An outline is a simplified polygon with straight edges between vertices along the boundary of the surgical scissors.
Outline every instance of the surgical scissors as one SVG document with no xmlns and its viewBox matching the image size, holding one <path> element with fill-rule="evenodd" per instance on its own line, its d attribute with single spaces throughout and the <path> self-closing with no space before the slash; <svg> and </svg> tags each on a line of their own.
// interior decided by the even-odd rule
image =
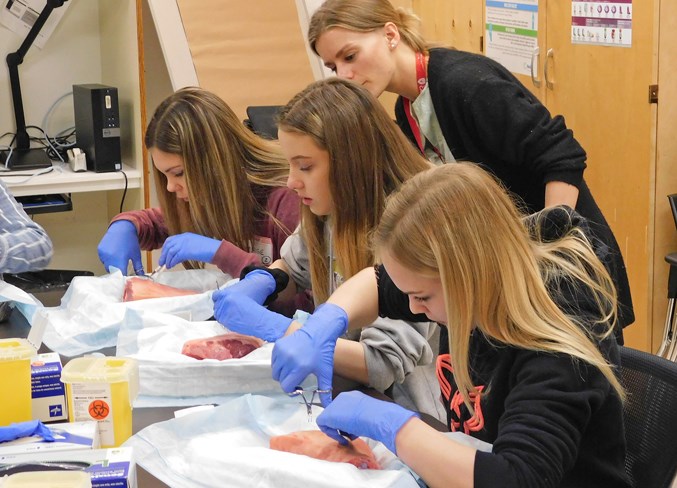
<svg viewBox="0 0 677 488">
<path fill-rule="evenodd" d="M 147 277 L 154 281 L 156 276 L 160 273 L 166 270 L 166 265 L 161 265 L 163 266 L 159 266 L 152 271 Z"/>
<path fill-rule="evenodd" d="M 326 394 L 330 394 L 332 392 L 332 388 L 324 389 L 313 388 L 311 397 L 309 402 L 305 395 L 307 393 L 301 386 L 297 386 L 294 391 L 287 393 L 291 397 L 295 397 L 300 396 L 302 399 L 306 407 L 308 416 L 308 423 L 312 422 L 312 406 L 322 406 L 322 404 L 318 402 L 316 404 L 315 399 L 316 395 L 328 393 Z"/>
</svg>

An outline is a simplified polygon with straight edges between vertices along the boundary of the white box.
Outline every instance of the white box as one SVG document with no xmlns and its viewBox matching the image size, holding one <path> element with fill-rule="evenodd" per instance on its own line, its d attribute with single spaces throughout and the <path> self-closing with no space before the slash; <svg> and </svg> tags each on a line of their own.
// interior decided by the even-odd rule
<svg viewBox="0 0 677 488">
<path fill-rule="evenodd" d="M 137 488 L 136 469 L 132 447 L 120 448 L 58 451 L 22 454 L 0 455 L 0 478 L 19 472 L 48 469 L 48 466 L 58 466 L 62 468 L 77 470 L 83 470 L 91 475 L 92 488 Z"/>
<path fill-rule="evenodd" d="M 46 353 L 37 355 L 31 362 L 32 406 L 32 418 L 38 420 L 48 422 L 68 420 L 67 403 L 66 399 L 65 386 L 60 380 L 62 368 L 61 360 L 58 353 Z"/>
<path fill-rule="evenodd" d="M 64 423 L 48 425 L 47 426 L 52 432 L 55 441 L 45 441 L 42 437 L 38 436 L 25 437 L 0 443 L 0 455 L 25 454 L 54 451 L 89 449 L 97 449 L 100 445 L 98 430 L 98 425 L 96 421 L 87 421 L 83 422 Z"/>
</svg>

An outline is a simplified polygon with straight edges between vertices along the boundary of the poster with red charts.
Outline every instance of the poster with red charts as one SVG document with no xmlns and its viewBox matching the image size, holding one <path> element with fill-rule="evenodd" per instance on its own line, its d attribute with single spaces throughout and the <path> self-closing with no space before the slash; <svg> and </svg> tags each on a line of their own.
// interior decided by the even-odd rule
<svg viewBox="0 0 677 488">
<path fill-rule="evenodd" d="M 613 1 L 599 0 L 592 1 L 586 0 L 573 0 L 571 5 L 572 13 L 571 40 L 575 44 L 587 44 L 618 47 L 632 47 L 632 0 L 617 0 Z"/>
</svg>

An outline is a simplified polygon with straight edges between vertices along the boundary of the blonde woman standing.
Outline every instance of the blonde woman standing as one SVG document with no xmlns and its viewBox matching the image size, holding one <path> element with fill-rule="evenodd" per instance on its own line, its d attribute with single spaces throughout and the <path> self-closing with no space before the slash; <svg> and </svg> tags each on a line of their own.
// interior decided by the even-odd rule
<svg viewBox="0 0 677 488">
<path fill-rule="evenodd" d="M 448 341 L 441 341 L 437 370 L 450 428 L 494 445 L 490 452 L 482 452 L 444 436 L 416 418 L 416 414 L 395 404 L 376 400 L 358 392 L 340 393 L 317 419 L 318 425 L 327 434 L 345 444 L 340 431 L 381 441 L 432 487 L 630 487 L 624 470 L 625 452 L 622 403 L 625 395 L 611 364 L 618 364 L 618 349 L 613 333 L 615 295 L 611 279 L 589 244 L 571 209 L 555 206 L 525 220 L 502 187 L 476 164 L 442 165 L 413 177 L 390 199 L 374 237 L 375 250 L 383 265 L 363 270 L 337 289 L 324 307 L 333 307 L 333 320 L 327 314 L 277 342 L 273 352 L 273 376 L 287 392 L 309 374 L 326 375 L 332 370 L 331 350 L 335 335 L 371 323 L 377 315 L 406 320 L 435 320 L 448 331 Z"/>
<path fill-rule="evenodd" d="M 386 91 L 399 95 L 395 108 L 396 119 L 401 129 L 428 159 L 439 162 L 469 161 L 479 163 L 497 176 L 510 191 L 519 197 L 527 212 L 532 213 L 553 205 L 569 205 L 589 221 L 590 230 L 606 249 L 604 260 L 618 291 L 619 302 L 617 335 L 622 344 L 622 328 L 634 322 L 634 313 L 625 265 L 616 239 L 583 178 L 586 161 L 586 153 L 566 126 L 562 116 L 551 116 L 545 106 L 503 66 L 485 56 L 431 45 L 420 35 L 418 18 L 404 9 L 396 8 L 387 0 L 328 0 L 313 14 L 308 31 L 309 45 L 337 75 L 366 87 L 376 96 Z"/>
<path fill-rule="evenodd" d="M 243 268 L 250 265 L 268 265 L 277 259 L 283 242 L 296 227 L 299 219 L 299 201 L 297 196 L 285 187 L 288 166 L 276 142 L 264 140 L 247 129 L 223 100 L 211 92 L 197 88 L 184 88 L 165 99 L 156 110 L 146 130 L 145 143 L 151 154 L 160 207 L 122 213 L 115 217 L 98 247 L 99 256 L 106 269 L 113 265 L 126 274 L 128 263 L 132 262 L 136 274 L 144 274 L 140 251 L 162 248 L 159 264 L 172 268 L 181 263 L 190 268 L 212 263 L 230 276 L 238 276 Z"/>
</svg>

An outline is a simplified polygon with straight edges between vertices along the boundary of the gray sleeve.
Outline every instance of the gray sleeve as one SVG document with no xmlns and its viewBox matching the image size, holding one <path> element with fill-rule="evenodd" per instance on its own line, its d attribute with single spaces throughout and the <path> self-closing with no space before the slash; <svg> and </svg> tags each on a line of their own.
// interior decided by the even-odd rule
<svg viewBox="0 0 677 488">
<path fill-rule="evenodd" d="M 434 333 L 438 325 L 432 322 L 426 322 L 416 323 L 384 318 L 379 318 L 370 326 L 363 329 L 360 338 L 364 350 L 370 385 L 382 392 L 394 383 L 400 383 L 418 366 L 430 364 L 433 360 L 434 354 L 428 340 Z"/>
<path fill-rule="evenodd" d="M 302 289 L 311 289 L 311 281 L 310 266 L 307 248 L 303 239 L 300 234 L 300 225 L 285 241 L 280 251 L 281 258 L 285 263 L 289 271 L 291 277 L 298 286 Z"/>
</svg>

